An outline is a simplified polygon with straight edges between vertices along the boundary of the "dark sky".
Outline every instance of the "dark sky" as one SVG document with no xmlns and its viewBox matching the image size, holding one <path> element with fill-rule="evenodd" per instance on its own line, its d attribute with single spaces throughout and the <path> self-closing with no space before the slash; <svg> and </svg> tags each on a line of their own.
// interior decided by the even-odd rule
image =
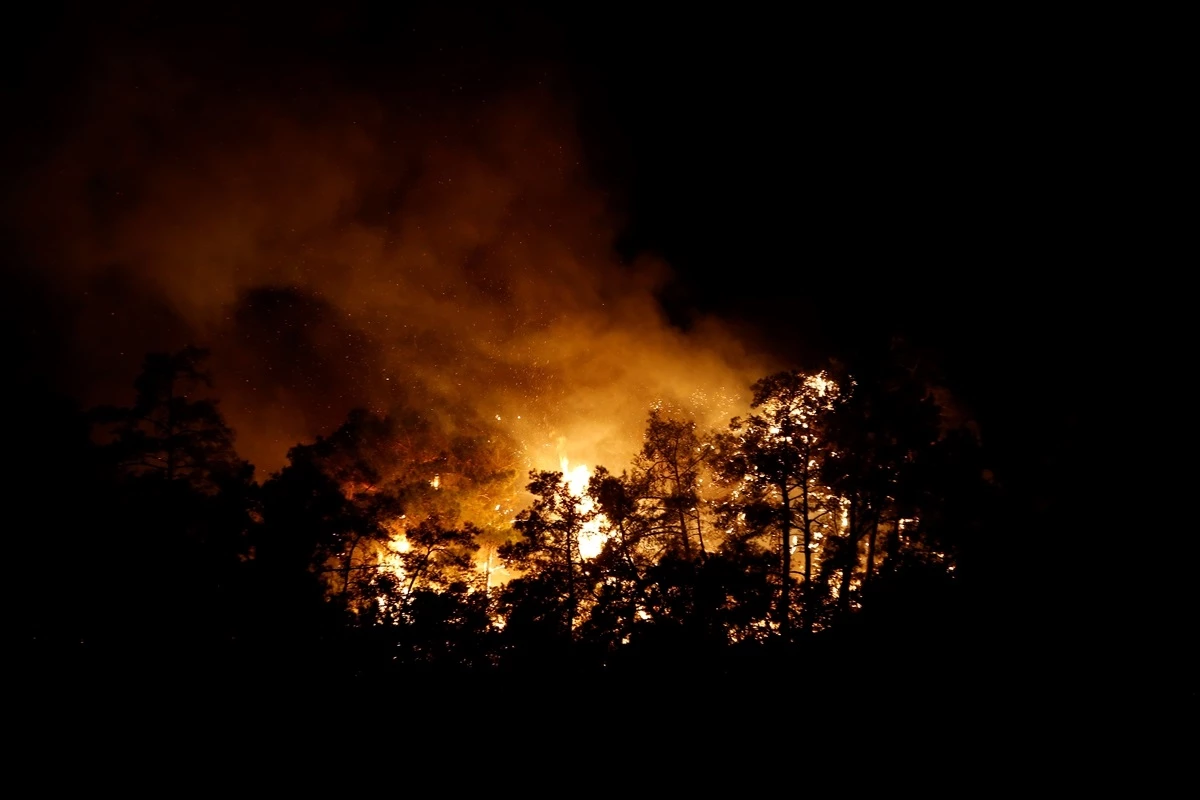
<svg viewBox="0 0 1200 800">
<path fill-rule="evenodd" d="M 56 273 L 46 242 L 71 238 L 62 231 L 31 233 L 27 218 L 55 219 L 54 201 L 28 199 L 60 169 L 60 153 L 125 96 L 131 84 L 160 80 L 175 92 L 162 120 L 186 116 L 188 103 L 204 103 L 199 119 L 247 119 L 261 106 L 313 124 L 358 111 L 365 96 L 381 118 L 443 115 L 451 127 L 516 88 L 538 87 L 575 132 L 586 182 L 603 198 L 612 247 L 624 264 L 649 256 L 669 264 L 669 275 L 652 289 L 668 320 L 684 332 L 713 315 L 747 332 L 755 344 L 799 365 L 865 348 L 899 332 L 936 354 L 953 385 L 982 418 L 1006 436 L 1047 415 L 1070 422 L 1079 363 L 1073 354 L 1093 336 L 1078 307 L 1079 242 L 1094 240 L 1101 224 L 1088 213 L 1104 190 L 1104 176 L 1089 167 L 1096 148 L 1089 129 L 1098 76 L 1072 61 L 1064 22 L 964 16 L 952 19 L 846 10 L 842 13 L 648 12 L 638 5 L 575 5 L 568 11 L 509 4 L 503 9 L 347 2 L 180 9 L 151 4 L 44 4 L 24 26 L 11 26 L 5 43 L 6 107 L 15 110 L 5 136 L 7 248 L 30 289 L 54 298 L 65 281 L 29 277 Z M 384 190 L 361 201 L 360 215 L 387 214 L 390 194 Z M 179 135 L 148 113 L 146 142 Z M 96 92 L 97 75 L 120 74 L 120 93 Z M 1045 386 L 1038 413 L 1024 412 L 1030 386 Z M 90 185 L 105 193 L 124 180 L 116 170 Z M 157 155 L 128 155 L 133 172 Z"/>
</svg>

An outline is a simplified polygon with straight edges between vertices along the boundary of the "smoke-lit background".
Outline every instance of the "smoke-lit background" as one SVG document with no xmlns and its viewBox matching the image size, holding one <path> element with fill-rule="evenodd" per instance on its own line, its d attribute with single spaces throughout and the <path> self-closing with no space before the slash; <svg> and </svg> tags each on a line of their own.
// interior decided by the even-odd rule
<svg viewBox="0 0 1200 800">
<path fill-rule="evenodd" d="M 671 279 L 668 266 L 654 256 L 621 257 L 614 248 L 622 222 L 589 172 L 568 84 L 532 63 L 489 78 L 481 68 L 447 75 L 439 47 L 404 52 L 422 33 L 415 23 L 398 31 L 397 56 L 414 62 L 356 82 L 319 57 L 298 65 L 285 58 L 251 66 L 260 43 L 254 36 L 208 37 L 203 26 L 140 35 L 120 24 L 90 28 L 78 46 L 86 49 L 46 112 L 57 123 L 27 163 L 8 207 L 31 281 L 43 287 L 56 314 L 62 387 L 85 403 L 128 402 L 131 382 L 147 349 L 170 350 L 191 342 L 213 349 L 214 390 L 246 456 L 265 473 L 282 466 L 288 446 L 334 429 L 352 407 L 447 407 L 501 421 L 525 443 L 536 466 L 558 466 L 560 456 L 615 463 L 631 454 L 649 405 L 664 400 L 717 422 L 741 402 L 747 386 L 770 365 L 714 319 L 698 319 L 686 332 L 668 322 L 655 294 Z M 314 20 L 310 35 L 336 38 L 352 20 Z"/>
<path fill-rule="evenodd" d="M 1041 279 L 1088 224 L 1066 201 L 1094 183 L 1063 119 L 1086 101 L 1079 92 L 1059 97 L 1041 46 L 1006 58 L 997 31 L 950 37 L 916 19 L 773 19 L 656 15 L 617 6 L 555 13 L 519 5 L 503 10 L 398 8 L 366 2 L 187 12 L 138 3 L 107 7 L 51 3 L 9 37 L 4 212 L 13 353 L 26 371 L 82 403 L 125 402 L 144 352 L 195 343 L 212 349 L 215 392 L 260 478 L 282 465 L 288 446 L 333 429 L 353 406 L 435 406 L 502 420 L 545 467 L 559 457 L 617 465 L 630 455 L 649 404 L 664 400 L 715 424 L 748 400 L 748 383 L 778 366 L 807 366 L 903 332 L 934 353 L 967 406 L 1004 438 L 1024 429 L 1011 418 L 1027 385 L 1060 382 L 1085 329 L 1059 325 L 1071 288 Z"/>
</svg>

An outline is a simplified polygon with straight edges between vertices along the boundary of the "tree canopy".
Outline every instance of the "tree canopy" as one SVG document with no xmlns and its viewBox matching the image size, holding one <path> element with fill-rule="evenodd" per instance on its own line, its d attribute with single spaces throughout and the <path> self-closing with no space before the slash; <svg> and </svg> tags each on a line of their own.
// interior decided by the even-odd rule
<svg viewBox="0 0 1200 800">
<path fill-rule="evenodd" d="M 286 466 L 257 485 L 212 397 L 202 349 L 147 356 L 130 407 L 93 409 L 90 470 L 108 490 L 92 501 L 109 537 L 79 543 L 93 570 L 78 582 L 74 627 L 101 641 L 291 642 L 356 654 L 347 658 L 391 669 L 539 669 L 547 665 L 627 671 L 652 664 L 683 677 L 701 665 L 728 664 L 750 652 L 783 652 L 882 620 L 923 592 L 950 596 L 961 577 L 960 543 L 981 535 L 989 490 L 975 438 L 942 415 L 937 387 L 896 361 L 857 370 L 833 363 L 823 372 L 784 371 L 767 376 L 750 386 L 750 412 L 721 429 L 707 429 L 655 406 L 647 414 L 641 446 L 619 472 L 595 465 L 585 487 L 556 471 L 517 470 L 519 447 L 495 427 L 470 416 L 431 415 L 400 407 L 387 411 L 355 410 L 330 434 L 291 448 Z"/>
</svg>

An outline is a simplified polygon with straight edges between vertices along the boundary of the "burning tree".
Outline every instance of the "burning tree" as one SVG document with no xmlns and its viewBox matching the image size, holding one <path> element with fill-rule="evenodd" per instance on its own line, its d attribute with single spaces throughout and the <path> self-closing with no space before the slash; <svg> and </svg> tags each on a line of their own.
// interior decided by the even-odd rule
<svg viewBox="0 0 1200 800">
<path fill-rule="evenodd" d="M 509 474 L 503 467 L 500 443 L 474 431 L 450 433 L 428 418 L 410 411 L 384 415 L 358 409 L 331 436 L 291 449 L 290 464 L 265 486 L 268 539 L 279 553 L 301 547 L 314 571 L 323 577 L 328 597 L 361 623 L 404 618 L 411 593 L 425 589 L 447 590 L 456 585 L 471 587 L 482 579 L 472 559 L 485 528 L 463 514 L 486 516 L 479 522 L 494 526 L 499 505 L 489 499 L 495 492 L 503 493 Z"/>
</svg>

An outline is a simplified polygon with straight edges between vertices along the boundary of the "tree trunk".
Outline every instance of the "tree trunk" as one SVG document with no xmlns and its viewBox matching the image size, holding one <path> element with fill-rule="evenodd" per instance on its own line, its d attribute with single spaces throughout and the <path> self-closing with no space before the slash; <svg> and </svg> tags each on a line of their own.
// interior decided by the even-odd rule
<svg viewBox="0 0 1200 800">
<path fill-rule="evenodd" d="M 672 466 L 671 464 L 674 480 L 674 490 L 673 494 L 678 509 L 682 545 L 685 558 L 690 561 L 690 550 L 689 537 L 685 510 L 682 497 L 678 461 L 678 453 L 673 453 Z"/>
<path fill-rule="evenodd" d="M 885 541 L 885 549 L 883 567 L 885 572 L 894 565 L 899 553 L 901 532 L 901 519 L 898 512 L 892 528 Z"/>
<path fill-rule="evenodd" d="M 791 517 L 790 498 L 786 478 L 778 484 L 782 498 L 781 529 L 781 557 L 782 583 L 778 616 L 780 621 L 780 633 L 786 642 L 790 634 L 791 574 Z"/>
<path fill-rule="evenodd" d="M 811 578 L 812 527 L 809 506 L 807 459 L 802 475 L 802 507 L 804 554 L 804 586 L 803 631 L 806 635 L 811 632 L 812 624 L 812 616 L 811 609 L 812 601 Z"/>
<path fill-rule="evenodd" d="M 873 573 L 876 543 L 879 529 L 879 515 L 878 510 L 874 517 L 868 541 L 868 548 L 866 568 L 863 583 L 863 593 L 865 597 Z"/>
<path fill-rule="evenodd" d="M 174 382 L 173 377 L 168 384 L 166 409 L 167 413 L 165 442 L 166 446 L 166 477 L 168 481 L 173 481 L 175 477 L 175 443 L 173 390 Z"/>
<path fill-rule="evenodd" d="M 851 497 L 847 535 L 847 552 L 843 554 L 843 560 L 842 575 L 838 598 L 840 608 L 844 611 L 848 611 L 850 607 L 849 595 L 853 571 L 857 561 L 857 551 L 858 529 L 861 523 L 855 499 Z"/>
<path fill-rule="evenodd" d="M 410 576 L 410 580 L 405 595 L 405 603 L 410 598 L 415 586 L 416 581 L 424 571 L 426 571 L 433 552 L 436 550 L 436 546 L 429 546 L 418 568 Z M 489 554 L 489 563 L 490 561 L 490 552 Z"/>
<path fill-rule="evenodd" d="M 567 641 L 570 642 L 573 636 L 573 626 L 576 610 L 575 605 L 574 568 L 572 556 L 572 535 L 571 528 L 573 521 L 567 520 L 568 528 L 566 534 L 566 556 L 565 560 L 566 570 L 567 592 Z"/>
<path fill-rule="evenodd" d="M 679 519 L 681 539 L 685 559 L 691 561 L 690 552 L 689 539 L 686 514 L 681 506 L 679 509 Z"/>
<path fill-rule="evenodd" d="M 358 537 L 354 537 L 351 541 L 350 547 L 346 555 L 343 565 L 342 573 L 343 579 L 343 590 L 342 594 L 345 602 L 349 604 L 349 575 L 351 574 L 353 566 L 353 555 L 357 547 L 358 541 Z"/>
</svg>

